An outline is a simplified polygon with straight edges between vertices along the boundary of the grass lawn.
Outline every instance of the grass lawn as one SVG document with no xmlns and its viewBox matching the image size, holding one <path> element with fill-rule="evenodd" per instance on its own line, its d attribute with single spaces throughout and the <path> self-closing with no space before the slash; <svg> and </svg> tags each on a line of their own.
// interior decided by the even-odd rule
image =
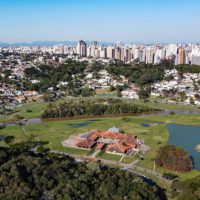
<svg viewBox="0 0 200 200">
<path fill-rule="evenodd" d="M 41 102 L 31 102 L 33 103 L 28 103 L 24 104 L 21 106 L 14 109 L 15 113 L 14 113 L 10 115 L 4 115 L 0 116 L 0 120 L 1 122 L 12 121 L 14 116 L 17 114 L 27 119 L 30 118 L 35 118 L 40 117 L 44 110 L 48 104 L 49 103 Z"/>
<path fill-rule="evenodd" d="M 122 130 L 129 134 L 137 135 L 139 139 L 143 139 L 146 145 L 148 145 L 151 149 L 145 156 L 143 161 L 141 161 L 137 164 L 146 168 L 153 169 L 153 161 L 155 157 L 157 149 L 168 142 L 169 134 L 166 128 L 167 123 L 189 124 L 196 125 L 200 125 L 200 115 L 174 115 L 172 116 L 141 116 L 127 117 L 126 120 L 122 117 L 99 119 L 90 124 L 83 127 L 73 127 L 68 124 L 73 124 L 85 122 L 85 120 L 62 121 L 54 122 L 44 122 L 40 124 L 36 124 L 24 126 L 24 128 L 27 134 L 25 134 L 21 127 L 17 126 L 13 126 L 7 127 L 0 131 L 0 135 L 15 135 L 15 142 L 17 142 L 29 140 L 30 135 L 34 135 L 36 140 L 47 141 L 50 143 L 47 146 L 53 150 L 64 152 L 71 154 L 84 155 L 91 155 L 92 151 L 85 150 L 73 148 L 69 148 L 62 146 L 61 142 L 71 136 L 69 135 L 82 133 L 89 130 L 95 129 L 106 130 L 114 126 L 118 127 Z M 122 156 L 110 154 L 104 152 L 99 154 L 98 153 L 98 157 L 115 161 L 119 161 Z M 177 174 L 181 177 L 181 180 L 184 180 L 200 175 L 200 171 L 192 170 L 192 172 L 186 173 L 181 173 Z M 129 163 L 135 161 L 133 160 L 137 158 L 130 158 L 126 157 L 125 162 Z M 147 123 L 151 125 L 148 127 L 144 127 L 140 124 Z M 168 170 L 160 169 L 156 169 L 161 173 Z M 0 146 L 5 146 L 5 142 L 0 142 Z M 42 103 L 41 107 L 44 105 Z"/>
<path fill-rule="evenodd" d="M 108 153 L 101 151 L 103 152 L 100 152 L 97 156 L 97 158 L 101 158 L 102 159 L 114 161 L 118 162 L 121 158 L 123 156 Z"/>
<path fill-rule="evenodd" d="M 137 160 L 137 157 L 133 156 L 135 157 L 131 156 L 125 156 L 121 161 L 121 163 L 129 164 Z"/>
</svg>

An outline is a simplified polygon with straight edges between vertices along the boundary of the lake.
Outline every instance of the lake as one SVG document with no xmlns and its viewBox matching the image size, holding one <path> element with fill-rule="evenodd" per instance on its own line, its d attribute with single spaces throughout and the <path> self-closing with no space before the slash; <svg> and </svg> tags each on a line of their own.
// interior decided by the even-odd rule
<svg viewBox="0 0 200 200">
<path fill-rule="evenodd" d="M 170 134 L 170 137 L 168 143 L 176 146 L 183 147 L 190 155 L 193 159 L 194 164 L 194 168 L 200 170 L 200 153 L 195 150 L 196 145 L 200 144 L 200 126 L 183 125 L 175 124 L 169 124 L 168 123 L 167 128 Z"/>
</svg>

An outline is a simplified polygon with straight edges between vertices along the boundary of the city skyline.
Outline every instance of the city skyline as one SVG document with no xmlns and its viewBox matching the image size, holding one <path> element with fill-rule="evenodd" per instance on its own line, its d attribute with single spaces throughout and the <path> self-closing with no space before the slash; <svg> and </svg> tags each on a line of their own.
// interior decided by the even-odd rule
<svg viewBox="0 0 200 200">
<path fill-rule="evenodd" d="M 1 19 L 0 24 L 2 28 L 0 34 L 0 42 L 21 42 L 44 41 L 78 41 L 79 39 L 88 40 L 92 40 L 112 42 L 119 41 L 135 43 L 179 43 L 200 42 L 200 27 L 199 29 L 196 22 L 200 17 L 198 10 L 200 3 L 196 0 L 178 0 L 175 2 L 171 0 L 163 1 L 154 0 L 150 2 L 146 0 L 138 1 L 133 1 L 127 0 L 121 3 L 119 0 L 101 1 L 95 1 L 87 0 L 83 1 L 77 0 L 76 2 L 59 0 L 57 1 L 47 0 L 40 1 L 8 0 L 0 2 L 0 15 Z"/>
</svg>

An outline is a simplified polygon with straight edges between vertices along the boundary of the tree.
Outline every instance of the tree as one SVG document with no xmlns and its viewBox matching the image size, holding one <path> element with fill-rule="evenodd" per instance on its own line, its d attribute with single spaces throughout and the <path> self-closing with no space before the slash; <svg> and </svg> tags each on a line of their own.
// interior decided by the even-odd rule
<svg viewBox="0 0 200 200">
<path fill-rule="evenodd" d="M 6 114 L 6 108 L 4 104 L 2 107 L 2 114 Z"/>
<path fill-rule="evenodd" d="M 169 180 L 179 179 L 179 176 L 175 174 L 171 173 L 164 172 L 163 175 L 163 177 Z"/>
<path fill-rule="evenodd" d="M 8 145 L 12 144 L 14 140 L 14 136 L 7 136 L 4 138 L 4 142 Z"/>
<path fill-rule="evenodd" d="M 195 104 L 194 98 L 190 97 L 190 104 L 193 105 Z"/>
<path fill-rule="evenodd" d="M 114 91 L 115 89 L 116 88 L 112 85 L 110 85 L 110 89 L 109 87 L 110 92 Z"/>
<path fill-rule="evenodd" d="M 122 96 L 121 91 L 122 91 L 122 87 L 119 85 L 117 85 L 116 88 L 117 93 L 117 97 L 121 97 Z"/>
<path fill-rule="evenodd" d="M 149 97 L 149 92 L 142 87 L 139 92 L 138 95 L 141 100 L 146 101 L 147 101 L 147 100 Z"/>
<path fill-rule="evenodd" d="M 52 100 L 52 95 L 49 93 L 44 93 L 43 97 L 42 97 L 45 103 L 46 102 L 51 102 Z"/>
<path fill-rule="evenodd" d="M 172 75 L 168 75 L 170 76 L 166 76 L 165 79 L 166 81 L 170 81 L 174 80 L 174 76 Z"/>
<path fill-rule="evenodd" d="M 178 94 L 180 94 L 180 99 L 181 97 L 180 101 L 183 102 L 187 99 L 187 97 L 185 91 L 182 91 Z"/>
<path fill-rule="evenodd" d="M 199 101 L 200 99 L 200 95 L 198 94 L 193 95 L 195 96 L 195 99 Z"/>
<path fill-rule="evenodd" d="M 93 89 L 86 87 L 81 90 L 81 95 L 84 97 L 94 96 L 95 95 L 95 91 Z"/>
<path fill-rule="evenodd" d="M 4 124 L 0 124 L 0 130 L 5 128 L 7 126 Z"/>
<path fill-rule="evenodd" d="M 13 116 L 13 120 L 17 122 L 18 121 L 23 119 L 25 118 L 17 114 Z"/>
<path fill-rule="evenodd" d="M 102 100 L 101 104 L 98 100 L 83 101 L 77 102 L 72 101 L 68 102 L 63 102 L 59 104 L 49 104 L 43 113 L 41 117 L 44 118 L 51 118 L 68 117 L 84 115 L 97 115 L 118 114 L 130 114 L 137 113 L 158 111 L 160 109 L 154 109 L 147 106 L 141 105 L 123 103 L 119 100 L 107 99 L 109 100 Z"/>
<path fill-rule="evenodd" d="M 173 193 L 174 193 L 176 198 L 174 199 L 183 200 L 199 200 L 200 198 L 200 176 L 197 176 L 197 177 L 189 179 L 183 182 L 178 181 L 174 181 L 171 188 L 172 188 Z"/>
<path fill-rule="evenodd" d="M 184 149 L 176 147 L 172 145 L 166 145 L 164 146 L 159 148 L 156 158 L 156 160 L 155 160 L 157 165 L 165 168 L 174 170 L 179 171 L 190 171 L 192 168 L 192 162 L 189 155 Z"/>
<path fill-rule="evenodd" d="M 122 97 L 121 91 L 118 90 L 117 93 L 117 97 Z"/>
<path fill-rule="evenodd" d="M 87 200 L 85 199 L 119 200 L 126 199 L 133 200 L 137 199 L 152 200 L 166 200 L 166 196 L 163 190 L 159 188 L 156 184 L 151 184 L 134 174 L 126 171 L 104 165 L 99 162 L 75 162 L 74 158 L 64 155 L 51 153 L 41 148 L 38 148 L 40 154 L 29 150 L 35 147 L 36 143 L 28 142 L 13 145 L 8 148 L 4 147 L 0 147 L 0 176 L 1 174 L 0 183 L 0 199 L 18 199 L 22 200 L 31 199 L 80 199 Z"/>
</svg>

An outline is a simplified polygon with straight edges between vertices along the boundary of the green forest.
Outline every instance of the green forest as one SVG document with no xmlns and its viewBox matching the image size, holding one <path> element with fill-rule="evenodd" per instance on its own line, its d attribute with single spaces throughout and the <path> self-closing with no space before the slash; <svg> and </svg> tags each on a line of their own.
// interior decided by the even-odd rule
<svg viewBox="0 0 200 200">
<path fill-rule="evenodd" d="M 116 103 L 110 104 L 100 103 L 93 101 L 85 101 L 75 102 L 71 101 L 69 102 L 65 102 L 58 104 L 60 105 L 53 104 L 49 104 L 45 110 L 42 115 L 42 118 L 53 118 L 66 117 L 70 117 L 84 115 L 104 115 L 129 114 L 133 114 L 147 112 L 152 112 L 160 110 L 158 109 L 150 108 L 150 107 L 142 105 L 131 104 L 123 103 Z"/>
<path fill-rule="evenodd" d="M 175 196 L 180 196 L 176 199 L 179 200 L 200 200 L 200 176 L 198 176 L 194 178 L 183 182 L 175 181 L 174 182 L 172 186 L 172 192 L 174 195 Z"/>
<path fill-rule="evenodd" d="M 51 200 L 55 199 L 60 200 L 76 200 L 80 199 L 85 200 L 92 200 L 96 199 L 107 200 L 125 200 L 123 199 L 132 200 L 153 200 L 166 199 L 164 192 L 155 184 L 149 184 L 141 178 L 128 172 L 121 170 L 117 168 L 113 168 L 103 165 L 99 162 L 77 162 L 71 157 L 51 153 L 47 151 L 43 151 L 39 153 L 36 151 L 31 150 L 37 145 L 35 142 L 26 142 L 13 145 L 9 147 L 0 147 L 0 199 L 11 200 L 17 199 L 20 200 L 42 200 L 46 199 Z"/>
</svg>

